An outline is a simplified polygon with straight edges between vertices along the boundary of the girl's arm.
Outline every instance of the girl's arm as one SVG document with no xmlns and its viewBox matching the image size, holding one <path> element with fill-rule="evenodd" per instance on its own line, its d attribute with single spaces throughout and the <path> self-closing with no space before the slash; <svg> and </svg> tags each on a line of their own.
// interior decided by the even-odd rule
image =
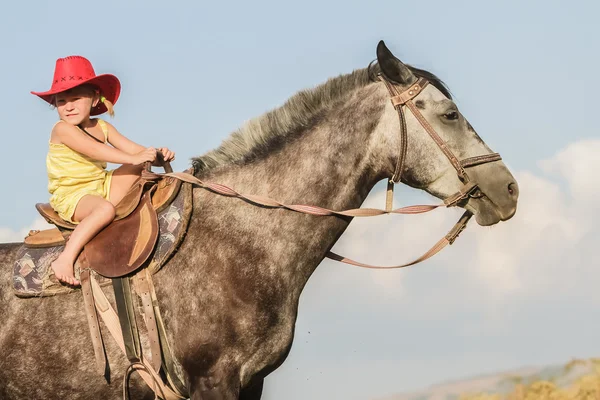
<svg viewBox="0 0 600 400">
<path fill-rule="evenodd" d="M 67 123 L 58 123 L 53 129 L 53 136 L 57 136 L 61 143 L 78 152 L 96 160 L 119 164 L 136 164 L 141 163 L 135 155 L 126 153 L 116 148 L 110 147 L 96 141 L 86 135 L 76 127 Z"/>
<path fill-rule="evenodd" d="M 120 150 L 128 154 L 137 154 L 145 149 L 144 147 L 132 141 L 123 135 L 111 124 L 105 121 L 108 128 L 108 141 L 111 145 Z M 163 156 L 165 161 L 173 161 L 175 158 L 175 153 L 165 147 L 161 147 L 161 148 L 156 149 L 161 152 Z M 161 166 L 157 164 L 156 166 Z"/>
<path fill-rule="evenodd" d="M 123 135 L 119 133 L 113 125 L 107 122 L 105 122 L 108 128 L 108 142 L 117 149 L 123 152 L 131 155 L 136 154 L 144 150 L 144 147 L 134 142 L 127 138 Z"/>
</svg>

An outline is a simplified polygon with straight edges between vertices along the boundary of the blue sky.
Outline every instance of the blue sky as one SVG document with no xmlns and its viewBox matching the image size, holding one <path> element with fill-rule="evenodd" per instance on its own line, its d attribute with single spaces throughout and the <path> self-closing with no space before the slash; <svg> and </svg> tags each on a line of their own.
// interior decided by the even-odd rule
<svg viewBox="0 0 600 400">
<path fill-rule="evenodd" d="M 423 266 L 396 272 L 366 272 L 326 261 L 317 270 L 303 293 L 294 347 L 286 363 L 266 380 L 265 399 L 367 399 L 422 387 L 438 381 L 524 365 L 566 361 L 572 356 L 586 357 L 599 355 L 600 324 L 595 317 L 600 301 L 592 283 L 600 278 L 598 259 L 591 253 L 599 238 L 594 222 L 600 222 L 596 199 L 600 192 L 597 174 L 600 135 L 597 126 L 600 29 L 596 21 L 600 6 L 594 1 L 412 2 L 392 1 L 214 2 L 103 1 L 94 3 L 10 2 L 0 13 L 2 95 L 0 99 L 5 193 L 0 198 L 0 241 L 16 240 L 38 223 L 34 203 L 47 201 L 45 158 L 49 133 L 57 113 L 28 92 L 49 89 L 56 58 L 77 54 L 89 57 L 98 73 L 115 73 L 124 87 L 113 122 L 122 133 L 145 146 L 168 146 L 177 152 L 176 170 L 187 169 L 189 158 L 212 149 L 247 120 L 281 104 L 296 91 L 317 85 L 330 77 L 369 65 L 381 38 L 401 60 L 436 73 L 448 84 L 463 112 L 485 140 L 515 173 L 524 195 L 516 218 L 491 230 L 471 226 L 458 243 Z M 448 210 L 429 216 L 354 222 L 335 248 L 369 262 L 398 263 L 431 244 L 450 226 L 455 215 Z M 403 204 L 432 199 L 413 191 L 401 189 L 395 200 Z M 381 186 L 376 186 L 367 202 L 382 200 Z"/>
</svg>

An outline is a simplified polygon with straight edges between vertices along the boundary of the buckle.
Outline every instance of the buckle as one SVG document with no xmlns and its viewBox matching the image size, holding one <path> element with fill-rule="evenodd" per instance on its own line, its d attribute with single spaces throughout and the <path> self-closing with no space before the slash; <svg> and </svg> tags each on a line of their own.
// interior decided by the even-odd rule
<svg viewBox="0 0 600 400">
<path fill-rule="evenodd" d="M 451 246 L 454 242 L 466 227 L 470 219 L 474 215 L 470 211 L 466 211 L 455 225 L 451 230 L 446 236 L 446 238 Z"/>
<path fill-rule="evenodd" d="M 466 199 L 471 196 L 473 192 L 479 190 L 477 184 L 471 181 L 464 184 L 460 191 L 452 195 L 445 199 L 444 198 L 444 203 L 447 207 L 456 206 L 461 200 Z"/>
</svg>

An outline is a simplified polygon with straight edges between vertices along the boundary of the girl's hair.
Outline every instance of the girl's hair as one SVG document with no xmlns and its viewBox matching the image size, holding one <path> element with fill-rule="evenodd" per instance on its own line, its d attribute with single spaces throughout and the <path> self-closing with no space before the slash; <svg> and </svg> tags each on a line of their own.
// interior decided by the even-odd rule
<svg viewBox="0 0 600 400">
<path fill-rule="evenodd" d="M 103 96 L 104 95 L 100 94 L 100 100 L 106 107 L 110 116 L 110 117 L 114 117 L 114 104 Z"/>
</svg>

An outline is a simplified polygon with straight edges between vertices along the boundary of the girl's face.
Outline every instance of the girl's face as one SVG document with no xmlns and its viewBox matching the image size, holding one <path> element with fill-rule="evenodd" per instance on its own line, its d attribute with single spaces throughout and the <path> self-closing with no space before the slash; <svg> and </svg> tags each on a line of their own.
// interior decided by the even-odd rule
<svg viewBox="0 0 600 400">
<path fill-rule="evenodd" d="M 55 103 L 60 119 L 73 125 L 78 125 L 89 120 L 90 114 L 92 107 L 96 106 L 98 102 L 98 96 L 93 89 L 83 86 L 81 87 L 76 87 L 67 91 L 56 94 L 55 99 Z"/>
</svg>

